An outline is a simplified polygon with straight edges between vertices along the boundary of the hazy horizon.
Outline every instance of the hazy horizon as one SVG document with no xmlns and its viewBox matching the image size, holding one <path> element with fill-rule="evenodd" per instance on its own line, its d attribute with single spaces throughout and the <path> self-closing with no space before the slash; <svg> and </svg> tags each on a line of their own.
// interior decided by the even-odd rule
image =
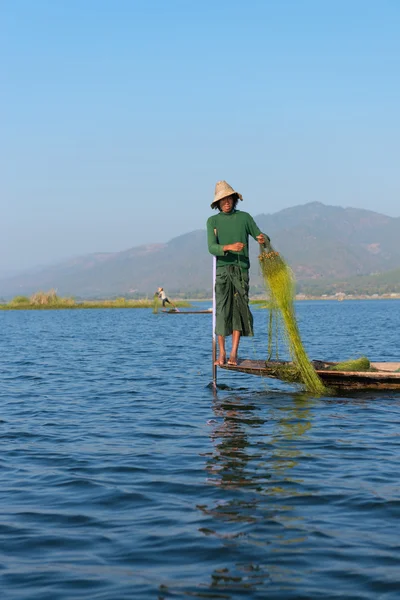
<svg viewBox="0 0 400 600">
<path fill-rule="evenodd" d="M 0 274 L 56 263 L 73 256 L 102 252 L 115 252 L 148 243 L 165 243 L 183 233 L 205 228 L 217 179 L 225 179 L 245 197 L 241 208 L 256 216 L 316 201 L 327 205 L 361 208 L 398 218 L 400 136 L 399 95 L 400 40 L 398 34 L 400 6 L 395 0 L 322 3 L 317 0 L 270 2 L 256 0 L 246 6 L 241 0 L 189 3 L 180 0 L 140 2 L 100 0 L 52 2 L 48 0 L 7 0 L 0 9 L 4 29 L 0 44 L 8 69 L 0 75 L 3 91 L 0 106 L 4 116 L 0 168 L 3 183 L 0 234 Z"/>
</svg>

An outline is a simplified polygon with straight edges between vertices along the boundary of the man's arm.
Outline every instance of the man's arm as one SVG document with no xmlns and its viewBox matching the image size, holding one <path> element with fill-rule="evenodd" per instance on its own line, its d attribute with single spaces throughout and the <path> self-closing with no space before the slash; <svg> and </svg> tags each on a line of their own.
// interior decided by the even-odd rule
<svg viewBox="0 0 400 600">
<path fill-rule="evenodd" d="M 252 217 L 249 214 L 248 223 L 248 231 L 249 233 L 258 243 L 263 244 L 270 241 L 270 237 L 263 233 L 262 233 Z"/>
<path fill-rule="evenodd" d="M 213 217 L 210 217 L 207 222 L 207 231 L 208 249 L 211 254 L 215 256 L 224 256 L 225 254 L 224 247 L 220 244 L 218 242 L 217 232 L 214 227 L 214 221 Z"/>
</svg>

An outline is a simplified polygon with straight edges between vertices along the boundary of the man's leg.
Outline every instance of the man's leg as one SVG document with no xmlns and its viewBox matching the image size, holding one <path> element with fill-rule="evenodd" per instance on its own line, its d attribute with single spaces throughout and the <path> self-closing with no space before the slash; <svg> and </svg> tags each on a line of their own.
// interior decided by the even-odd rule
<svg viewBox="0 0 400 600">
<path fill-rule="evenodd" d="M 225 341 L 225 336 L 219 335 L 218 336 L 219 356 L 216 362 L 216 364 L 222 365 L 225 364 L 226 360 Z"/>
<path fill-rule="evenodd" d="M 233 330 L 232 335 L 232 347 L 230 357 L 229 356 L 228 364 L 236 365 L 237 363 L 238 348 L 240 340 L 241 334 L 241 332 L 237 330 Z"/>
<path fill-rule="evenodd" d="M 175 304 L 171 302 L 167 297 L 165 301 L 171 306 L 176 310 L 174 311 L 178 311 L 178 310 Z"/>
</svg>

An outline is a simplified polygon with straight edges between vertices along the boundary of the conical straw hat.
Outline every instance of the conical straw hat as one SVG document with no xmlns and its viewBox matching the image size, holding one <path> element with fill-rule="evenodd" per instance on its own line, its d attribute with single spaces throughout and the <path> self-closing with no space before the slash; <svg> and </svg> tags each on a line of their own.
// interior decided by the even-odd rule
<svg viewBox="0 0 400 600">
<path fill-rule="evenodd" d="M 240 200 L 244 200 L 243 199 L 242 195 L 235 191 L 226 181 L 222 180 L 216 183 L 215 190 L 214 199 L 211 204 L 211 208 L 215 208 L 216 203 L 218 203 L 222 199 L 233 194 L 235 194 Z"/>
</svg>

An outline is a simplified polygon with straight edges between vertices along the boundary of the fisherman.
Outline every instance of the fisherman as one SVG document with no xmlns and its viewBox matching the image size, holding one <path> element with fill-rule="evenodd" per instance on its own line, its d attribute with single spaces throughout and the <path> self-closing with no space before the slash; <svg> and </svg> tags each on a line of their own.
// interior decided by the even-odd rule
<svg viewBox="0 0 400 600">
<path fill-rule="evenodd" d="M 211 209 L 218 209 L 219 213 L 210 217 L 207 222 L 208 251 L 217 258 L 215 291 L 216 299 L 216 325 L 215 332 L 218 337 L 219 356 L 215 364 L 220 365 L 226 364 L 225 337 L 232 335 L 232 347 L 228 361 L 229 365 L 237 365 L 240 336 L 253 336 L 253 318 L 249 308 L 249 269 L 250 265 L 248 243 L 249 234 L 259 243 L 264 245 L 270 238 L 261 232 L 250 214 L 236 209 L 239 199 L 243 200 L 242 195 L 237 192 L 225 181 L 217 181 L 215 188 L 214 200 L 211 204 Z"/>
<path fill-rule="evenodd" d="M 169 300 L 163 288 L 161 287 L 159 287 L 156 294 L 158 295 L 158 296 L 162 301 L 162 307 L 165 308 L 166 304 L 167 303 L 174 307 L 174 308 L 176 311 L 178 310 L 176 306 Z"/>
</svg>

